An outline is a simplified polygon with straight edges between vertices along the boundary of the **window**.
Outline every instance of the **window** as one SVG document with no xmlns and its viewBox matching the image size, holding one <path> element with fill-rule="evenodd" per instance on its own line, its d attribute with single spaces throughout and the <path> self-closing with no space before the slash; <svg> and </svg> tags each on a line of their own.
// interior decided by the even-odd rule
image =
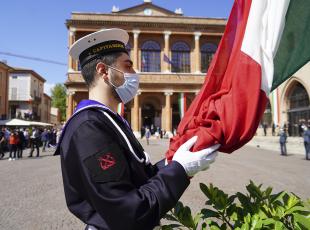
<svg viewBox="0 0 310 230">
<path fill-rule="evenodd" d="M 205 43 L 201 48 L 201 72 L 206 73 L 208 69 L 210 64 L 217 49 L 217 45 L 210 43 Z"/>
<path fill-rule="evenodd" d="M 160 54 L 161 50 L 160 46 L 157 42 L 153 41 L 147 41 L 143 43 L 141 51 L 141 71 L 144 72 L 160 72 L 161 70 L 161 65 Z"/>
<path fill-rule="evenodd" d="M 172 49 L 172 72 L 180 72 L 189 73 L 190 71 L 190 47 L 184 42 L 177 42 L 173 44 Z"/>
<path fill-rule="evenodd" d="M 290 104 L 290 110 L 304 107 L 309 107 L 310 104 L 308 94 L 305 88 L 299 83 L 295 86 L 295 87 L 291 94 L 289 98 Z"/>
<path fill-rule="evenodd" d="M 11 100 L 17 100 L 17 88 L 16 87 L 12 87 L 11 96 Z"/>
</svg>

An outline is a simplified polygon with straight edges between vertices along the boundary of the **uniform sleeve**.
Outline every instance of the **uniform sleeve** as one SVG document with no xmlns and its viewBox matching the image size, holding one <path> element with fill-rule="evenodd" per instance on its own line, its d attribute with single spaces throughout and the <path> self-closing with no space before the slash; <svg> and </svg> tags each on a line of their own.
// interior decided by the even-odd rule
<svg viewBox="0 0 310 230">
<path fill-rule="evenodd" d="M 189 180 L 182 166 L 178 162 L 173 162 L 166 166 L 159 169 L 158 172 L 143 185 L 137 188 L 132 184 L 128 163 L 124 154 L 131 154 L 122 149 L 118 143 L 105 132 L 98 122 L 87 121 L 80 126 L 71 138 L 69 149 L 70 154 L 74 154 L 76 165 L 70 167 L 78 167 L 79 175 L 75 175 L 80 179 L 81 184 L 77 189 L 107 223 L 111 229 L 153 229 L 159 222 L 166 212 L 173 208 L 189 184 Z"/>
</svg>

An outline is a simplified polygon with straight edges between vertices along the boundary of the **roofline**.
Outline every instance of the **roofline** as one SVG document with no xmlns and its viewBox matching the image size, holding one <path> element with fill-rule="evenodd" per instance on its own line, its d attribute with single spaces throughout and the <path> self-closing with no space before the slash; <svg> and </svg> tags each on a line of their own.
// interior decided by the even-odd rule
<svg viewBox="0 0 310 230">
<path fill-rule="evenodd" d="M 46 82 L 45 78 L 44 78 L 36 72 L 34 70 L 28 69 L 23 69 L 15 68 L 11 70 L 10 73 L 29 73 L 31 74 L 38 79 L 42 81 L 43 81 L 44 84 Z"/>
<path fill-rule="evenodd" d="M 114 13 L 109 13 L 91 12 L 80 12 L 75 11 L 71 12 L 71 15 L 79 15 L 77 14 L 84 15 L 91 15 L 116 16 L 127 16 L 134 17 L 153 18 L 165 18 L 163 17 L 172 18 L 197 19 L 203 19 L 218 20 L 222 20 L 227 21 L 228 19 L 229 18 L 224 18 L 218 17 L 220 18 L 214 17 L 210 18 L 212 17 L 193 16 L 182 16 L 177 14 L 173 15 L 161 16 L 163 15 L 156 15 L 148 16 L 142 15 L 128 14 L 124 14 L 118 15 Z M 78 20 L 76 19 L 67 19 L 67 21 L 70 20 Z"/>
<path fill-rule="evenodd" d="M 48 94 L 44 93 L 44 95 L 43 93 L 44 97 L 46 97 L 50 99 L 51 101 L 52 99 Z"/>
<path fill-rule="evenodd" d="M 174 12 L 169 10 L 155 4 L 153 4 L 150 2 L 144 2 L 144 3 L 130 7 L 120 10 L 119 11 L 114 13 L 112 12 L 114 14 L 123 13 L 121 12 L 127 11 L 131 9 L 132 9 L 143 6 L 143 5 L 147 6 L 145 5 L 150 5 L 161 10 L 173 15 L 178 15 Z"/>
<path fill-rule="evenodd" d="M 187 25 L 191 25 L 195 27 L 205 27 L 211 26 L 226 27 L 227 19 L 223 18 L 214 18 L 192 17 L 168 16 L 164 17 L 160 16 L 151 16 L 131 15 L 119 14 L 121 15 L 111 14 L 104 14 L 82 13 L 73 13 L 71 19 L 67 19 L 65 24 L 68 30 L 71 27 L 78 27 L 84 25 L 90 25 L 99 26 L 118 24 L 118 26 L 125 25 L 130 25 L 134 27 L 148 27 L 156 25 L 161 25 L 160 27 L 166 28 L 168 27 L 183 28 L 185 24 Z M 95 16 L 91 19 L 87 19 L 87 16 Z M 86 18 L 78 18 L 78 16 L 83 16 Z M 196 20 L 196 22 L 191 22 L 188 20 Z"/>
<path fill-rule="evenodd" d="M 0 65 L 4 68 L 8 70 L 13 70 L 14 68 L 10 66 L 5 63 L 0 61 Z"/>
</svg>

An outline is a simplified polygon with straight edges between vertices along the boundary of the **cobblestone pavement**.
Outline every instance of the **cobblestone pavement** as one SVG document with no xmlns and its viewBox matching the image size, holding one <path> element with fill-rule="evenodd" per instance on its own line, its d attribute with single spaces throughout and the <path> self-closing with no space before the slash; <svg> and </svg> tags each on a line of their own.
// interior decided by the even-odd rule
<svg viewBox="0 0 310 230">
<path fill-rule="evenodd" d="M 24 153 L 24 159 L 9 162 L 6 158 L 0 161 L 0 181 L 1 185 L 0 194 L 0 230 L 12 230 L 29 229 L 33 230 L 58 229 L 64 230 L 75 229 L 83 229 L 84 225 L 67 210 L 63 191 L 59 157 L 52 156 L 52 150 L 48 150 L 39 158 L 27 158 L 28 153 Z M 274 151 L 266 150 L 247 146 L 231 154 L 219 153 L 217 160 L 209 170 L 200 173 L 193 178 L 191 184 L 184 194 L 181 199 L 183 203 L 191 207 L 194 212 L 200 210 L 203 206 L 205 198 L 199 188 L 199 183 L 212 183 L 229 193 L 234 193 L 237 191 L 245 192 L 245 186 L 251 178 L 254 182 L 274 187 L 274 191 L 288 190 L 295 193 L 304 199 L 310 197 L 310 161 L 304 160 L 304 156 L 298 154 L 281 157 L 278 150 Z M 150 145 L 146 145 L 143 139 L 142 143 L 146 150 L 151 156 L 153 162 L 161 159 L 168 145 L 168 140 L 151 140 Z"/>
</svg>

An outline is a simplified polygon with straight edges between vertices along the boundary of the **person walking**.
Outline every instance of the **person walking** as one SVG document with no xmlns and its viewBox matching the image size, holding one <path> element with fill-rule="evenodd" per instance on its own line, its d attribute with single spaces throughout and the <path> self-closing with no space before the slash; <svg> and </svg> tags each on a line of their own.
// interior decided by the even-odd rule
<svg viewBox="0 0 310 230">
<path fill-rule="evenodd" d="M 129 37 L 126 31 L 119 29 L 104 29 L 86 36 L 76 41 L 70 49 L 69 53 L 75 61 L 79 59 L 82 70 L 82 75 L 89 89 L 89 100 L 83 100 L 77 106 L 73 115 L 65 125 L 55 154 L 60 154 L 66 204 L 71 212 L 87 225 L 85 229 L 104 229 L 149 230 L 159 225 L 159 221 L 167 212 L 173 208 L 190 183 L 189 178 L 202 170 L 206 170 L 215 159 L 219 144 L 196 152 L 191 152 L 190 150 L 199 137 L 195 136 L 186 141 L 176 152 L 172 160 L 168 165 L 166 158 L 154 165 L 150 163 L 149 157 L 142 147 L 125 119 L 116 113 L 119 102 L 126 104 L 131 101 L 136 94 L 139 87 L 139 75 L 135 72 L 126 47 Z"/>
<path fill-rule="evenodd" d="M 17 145 L 17 156 L 18 158 L 22 158 L 23 156 L 23 151 L 25 144 L 25 138 L 23 129 L 20 129 L 18 132 L 19 141 Z"/>
<path fill-rule="evenodd" d="M 42 153 L 43 152 L 45 152 L 45 149 L 48 143 L 48 132 L 46 128 L 45 128 L 41 135 L 41 141 L 43 145 Z"/>
<path fill-rule="evenodd" d="M 40 138 L 40 134 L 38 129 L 34 128 L 32 130 L 31 138 L 30 136 L 31 142 L 31 150 L 28 157 L 32 157 L 33 155 L 34 149 L 36 149 L 37 153 L 36 157 L 39 157 L 40 152 L 39 150 Z"/>
<path fill-rule="evenodd" d="M 286 143 L 287 139 L 287 135 L 285 131 L 286 130 L 280 129 L 280 138 L 279 142 L 280 142 L 281 155 L 286 156 L 287 154 Z"/>
<path fill-rule="evenodd" d="M 4 144 L 6 143 L 5 134 L 5 130 L 3 127 L 0 132 L 0 158 L 1 160 L 4 156 Z"/>
<path fill-rule="evenodd" d="M 147 140 L 147 145 L 149 145 L 149 140 L 151 136 L 151 133 L 149 128 L 146 128 L 145 132 L 146 142 Z"/>
<path fill-rule="evenodd" d="M 10 149 L 9 155 L 9 159 L 8 159 L 9 161 L 16 160 L 17 145 L 18 143 L 18 137 L 16 133 L 17 132 L 12 131 L 9 138 L 9 151 Z M 12 154 L 13 152 L 13 156 Z"/>
<path fill-rule="evenodd" d="M 305 129 L 304 134 L 303 132 L 304 143 L 306 160 L 309 160 L 310 156 L 310 129 L 308 128 L 310 128 L 308 125 Z"/>
</svg>

